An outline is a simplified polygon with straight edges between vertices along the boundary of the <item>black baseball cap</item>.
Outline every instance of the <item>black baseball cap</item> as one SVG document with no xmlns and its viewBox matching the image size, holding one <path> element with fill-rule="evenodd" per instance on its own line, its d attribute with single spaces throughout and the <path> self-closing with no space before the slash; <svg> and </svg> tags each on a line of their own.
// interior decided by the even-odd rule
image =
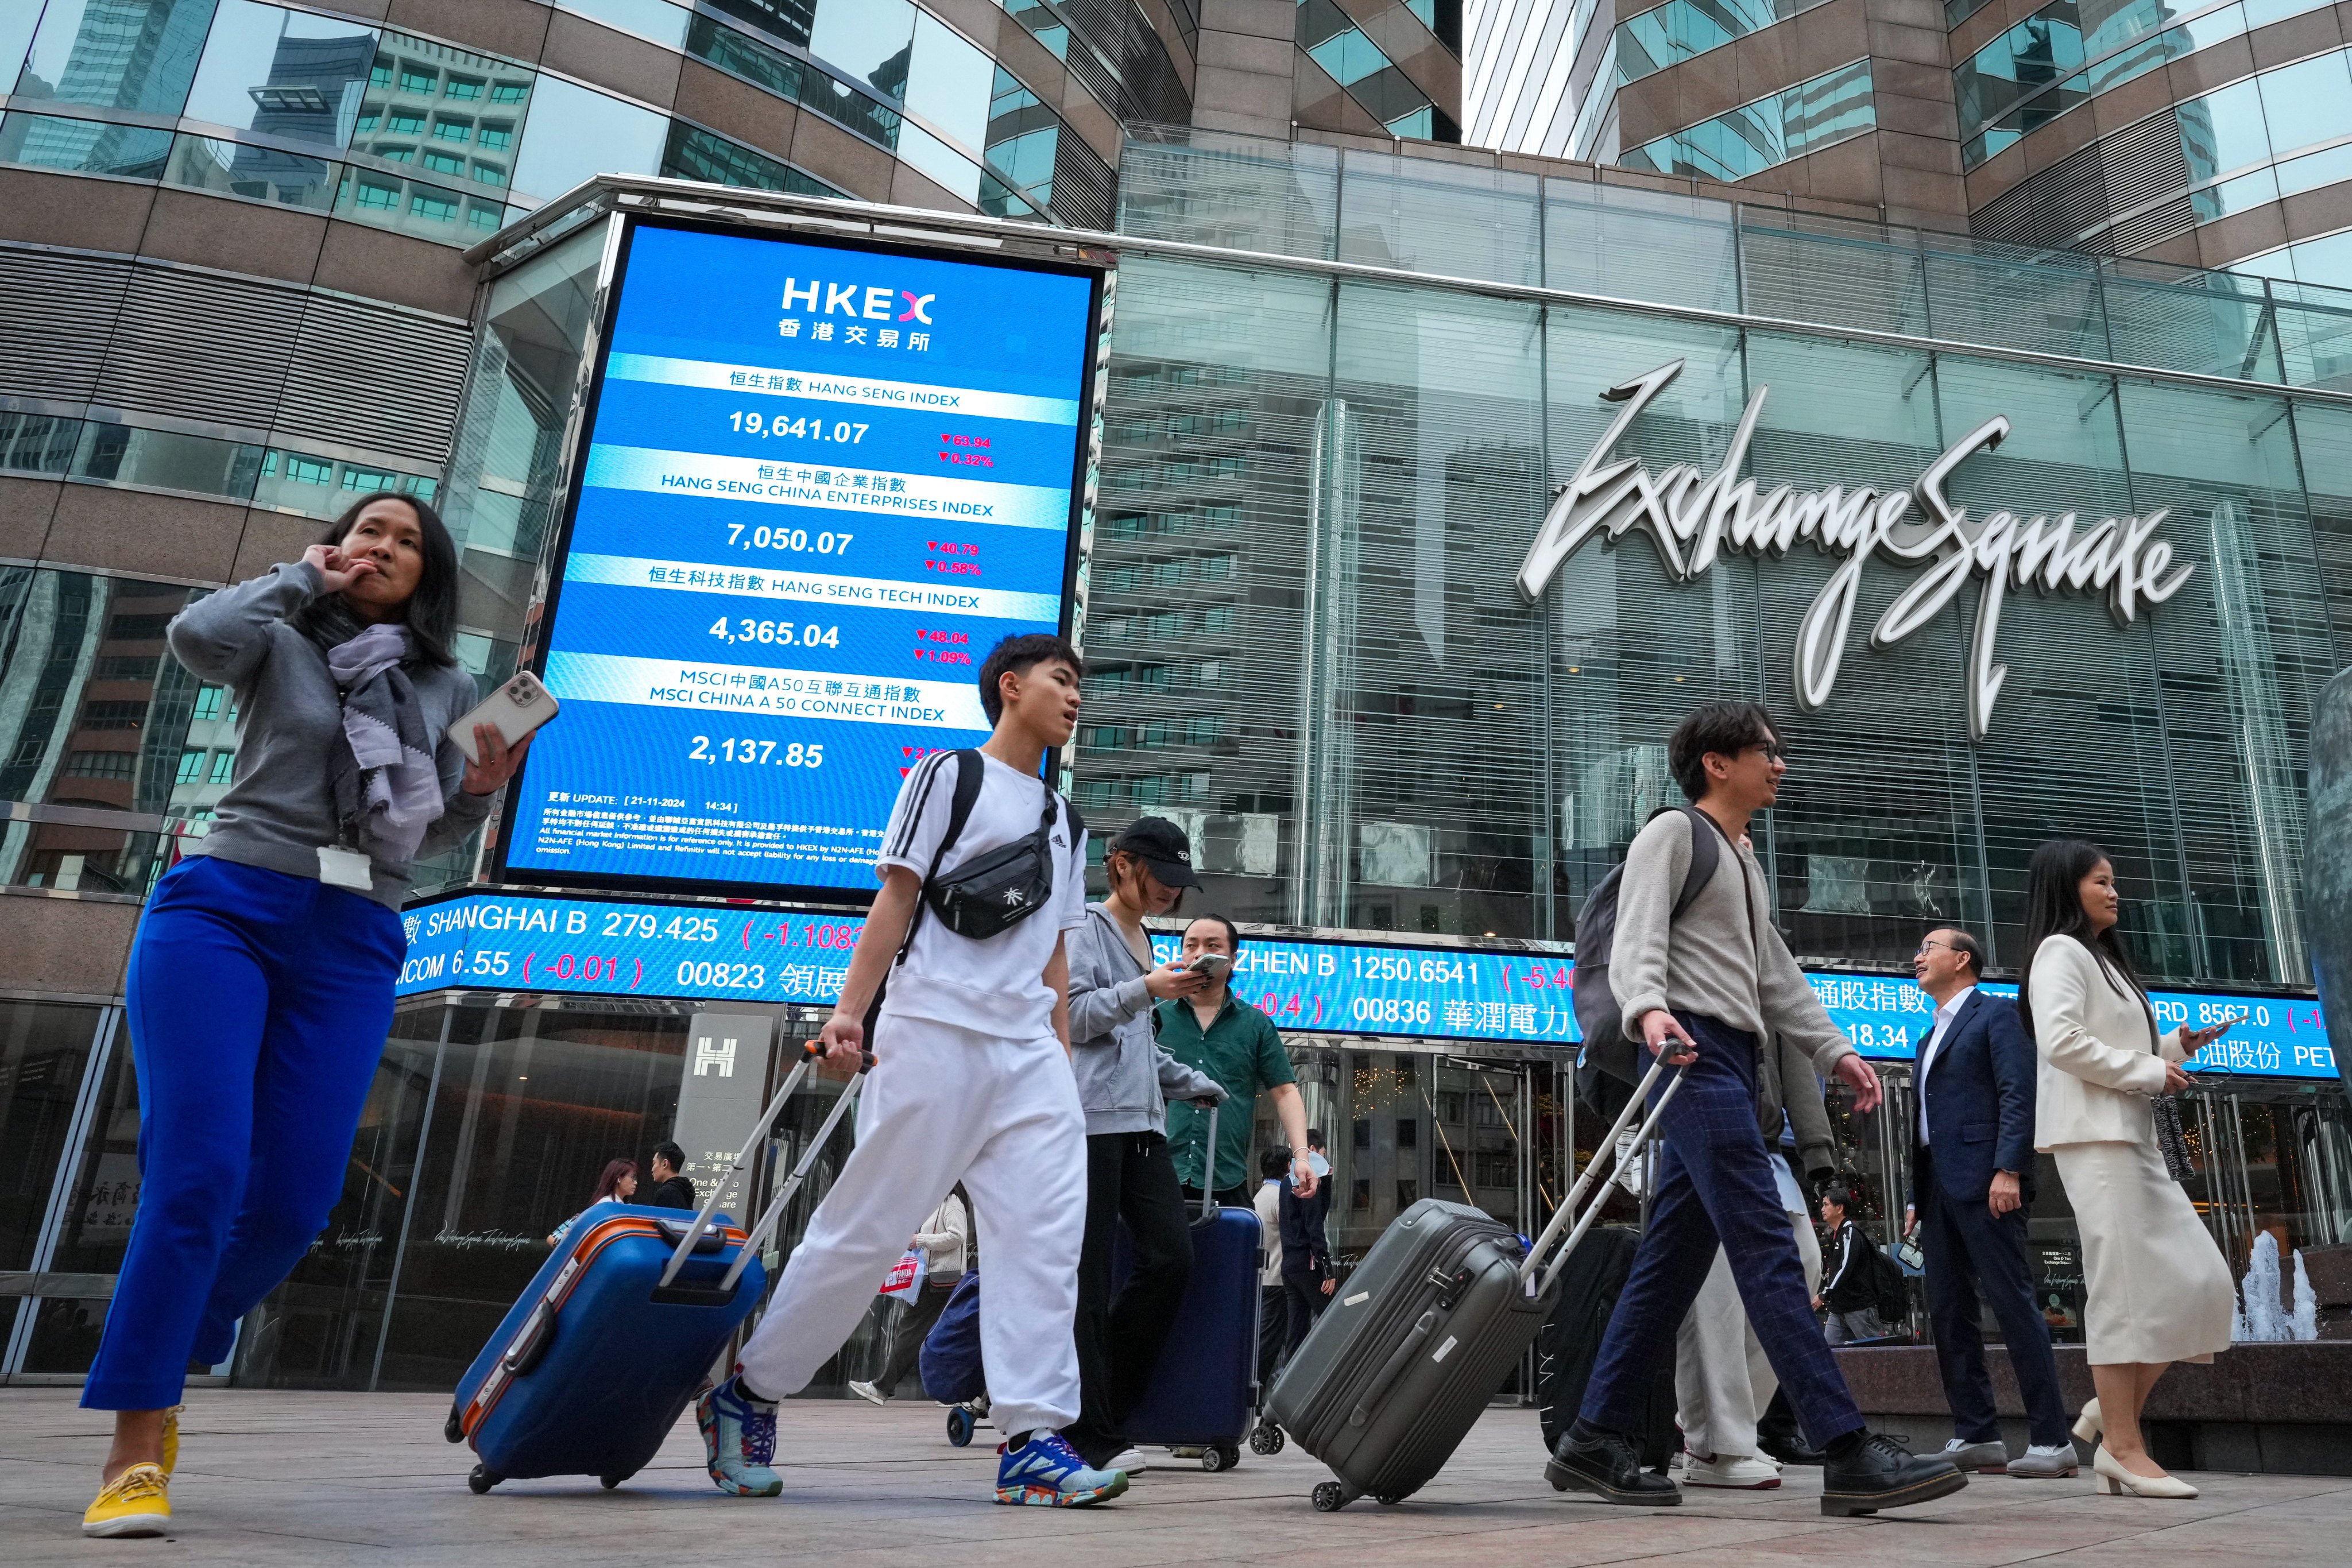
<svg viewBox="0 0 2352 1568">
<path fill-rule="evenodd" d="M 1113 851 L 1128 853 L 1143 862 L 1160 883 L 1171 888 L 1200 887 L 1201 883 L 1192 866 L 1189 837 L 1179 825 L 1164 819 L 1147 816 L 1136 820 L 1114 837 L 1109 847 Z"/>
</svg>

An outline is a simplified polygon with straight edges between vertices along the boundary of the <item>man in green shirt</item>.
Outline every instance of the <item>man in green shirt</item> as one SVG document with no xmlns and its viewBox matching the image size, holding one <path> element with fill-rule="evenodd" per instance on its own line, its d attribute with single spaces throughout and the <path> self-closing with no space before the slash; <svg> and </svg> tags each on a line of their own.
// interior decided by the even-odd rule
<svg viewBox="0 0 2352 1568">
<path fill-rule="evenodd" d="M 1155 1025 L 1160 1042 L 1176 1060 L 1210 1076 L 1228 1092 L 1218 1119 L 1215 1171 L 1203 1171 L 1208 1113 L 1187 1103 L 1169 1107 L 1168 1146 L 1189 1203 L 1198 1203 L 1213 1173 L 1218 1204 L 1247 1207 L 1252 1202 L 1249 1154 L 1256 1095 L 1270 1093 L 1288 1146 L 1297 1153 L 1292 1166 L 1293 1186 L 1301 1197 L 1313 1197 L 1318 1181 L 1307 1158 L 1307 1145 L 1304 1102 L 1279 1032 L 1263 1012 L 1232 996 L 1229 970 L 1241 942 L 1234 925 L 1220 915 L 1192 920 L 1182 937 L 1181 958 L 1189 966 L 1209 956 L 1223 956 L 1227 967 L 1218 978 L 1201 990 L 1159 1003 Z"/>
</svg>

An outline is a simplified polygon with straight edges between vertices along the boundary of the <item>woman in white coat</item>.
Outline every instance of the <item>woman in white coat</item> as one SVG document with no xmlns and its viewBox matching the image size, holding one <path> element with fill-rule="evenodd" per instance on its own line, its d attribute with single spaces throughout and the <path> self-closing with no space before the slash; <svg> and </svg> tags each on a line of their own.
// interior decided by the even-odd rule
<svg viewBox="0 0 2352 1568">
<path fill-rule="evenodd" d="M 2171 1179 L 2157 1142 L 2151 1097 L 2188 1086 L 2180 1065 L 2229 1027 L 2158 1033 L 2151 1009 L 2116 936 L 2119 904 L 2112 863 L 2096 845 L 2059 839 L 2040 846 L 2029 865 L 2026 962 L 2020 984 L 2038 1055 L 2036 1147 L 2053 1154 L 2079 1224 L 2086 1271 L 2086 1349 L 2096 1393 L 2075 1427 L 2077 1437 L 2099 1444 L 2093 1464 L 2103 1493 L 2193 1499 L 2197 1489 L 2168 1475 L 2146 1451 L 2138 1416 L 2154 1385 L 2174 1361 L 2206 1362 L 2230 1343 L 2235 1295 L 2229 1268 L 2179 1185 Z"/>
</svg>

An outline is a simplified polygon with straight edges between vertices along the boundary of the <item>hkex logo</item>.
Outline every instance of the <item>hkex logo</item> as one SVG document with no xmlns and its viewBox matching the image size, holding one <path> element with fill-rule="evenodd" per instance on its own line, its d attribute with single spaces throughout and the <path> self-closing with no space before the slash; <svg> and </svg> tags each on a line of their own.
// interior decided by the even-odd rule
<svg viewBox="0 0 2352 1568">
<path fill-rule="evenodd" d="M 857 319 L 934 324 L 928 308 L 938 297 L 936 293 L 921 294 L 882 287 L 811 279 L 804 287 L 794 278 L 786 278 L 782 307 L 788 311 L 802 308 L 820 316 L 840 315 Z"/>
</svg>

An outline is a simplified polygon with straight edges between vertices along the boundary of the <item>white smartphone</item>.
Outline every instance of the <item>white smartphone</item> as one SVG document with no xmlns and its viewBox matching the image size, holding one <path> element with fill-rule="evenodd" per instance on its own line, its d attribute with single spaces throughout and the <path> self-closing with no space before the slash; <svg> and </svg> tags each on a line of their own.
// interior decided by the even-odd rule
<svg viewBox="0 0 2352 1568">
<path fill-rule="evenodd" d="M 1223 954 L 1207 953 L 1195 957 L 1188 966 L 1192 971 L 1204 974 L 1213 980 L 1223 979 L 1229 974 L 1233 960 Z"/>
<path fill-rule="evenodd" d="M 457 744 L 468 761 L 478 764 L 474 732 L 478 724 L 494 726 L 508 747 L 512 747 L 553 718 L 560 713 L 560 705 L 532 673 L 521 671 L 508 680 L 501 687 L 450 726 L 446 735 Z"/>
</svg>

